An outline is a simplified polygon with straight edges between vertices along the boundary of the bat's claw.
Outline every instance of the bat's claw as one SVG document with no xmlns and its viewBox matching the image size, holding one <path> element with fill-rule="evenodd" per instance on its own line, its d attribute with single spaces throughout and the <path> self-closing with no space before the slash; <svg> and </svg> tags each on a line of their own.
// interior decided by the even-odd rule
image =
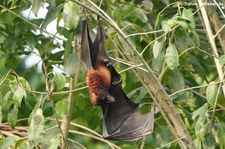
<svg viewBox="0 0 225 149">
<path fill-rule="evenodd" d="M 112 84 L 115 85 L 120 84 L 122 82 L 122 78 L 121 78 L 117 81 L 113 81 Z"/>
<path fill-rule="evenodd" d="M 110 95 L 107 95 L 106 98 L 107 98 L 107 102 L 110 103 L 115 102 L 115 98 Z"/>
</svg>

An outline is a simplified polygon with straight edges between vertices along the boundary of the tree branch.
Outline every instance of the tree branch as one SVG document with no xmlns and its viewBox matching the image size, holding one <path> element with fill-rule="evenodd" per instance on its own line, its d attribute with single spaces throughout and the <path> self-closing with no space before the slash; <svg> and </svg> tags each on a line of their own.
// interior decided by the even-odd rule
<svg viewBox="0 0 225 149">
<path fill-rule="evenodd" d="M 198 0 L 198 2 L 200 9 L 203 20 L 204 21 L 205 29 L 206 32 L 212 49 L 213 50 L 214 60 L 216 66 L 220 81 L 223 81 L 224 75 L 222 67 L 219 62 L 219 56 L 215 41 L 214 35 L 213 35 L 212 31 L 208 17 L 206 10 L 204 6 L 204 4 L 202 0 Z M 222 87 L 223 93 L 225 97 L 225 86 L 223 83 Z"/>
</svg>

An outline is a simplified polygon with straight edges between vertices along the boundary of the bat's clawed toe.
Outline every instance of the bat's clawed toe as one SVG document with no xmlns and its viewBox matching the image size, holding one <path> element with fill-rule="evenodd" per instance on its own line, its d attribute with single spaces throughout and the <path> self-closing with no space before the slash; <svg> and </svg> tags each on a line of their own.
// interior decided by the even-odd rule
<svg viewBox="0 0 225 149">
<path fill-rule="evenodd" d="M 115 102 L 115 98 L 110 95 L 108 95 L 106 96 L 107 100 L 107 103 L 110 103 Z"/>
</svg>

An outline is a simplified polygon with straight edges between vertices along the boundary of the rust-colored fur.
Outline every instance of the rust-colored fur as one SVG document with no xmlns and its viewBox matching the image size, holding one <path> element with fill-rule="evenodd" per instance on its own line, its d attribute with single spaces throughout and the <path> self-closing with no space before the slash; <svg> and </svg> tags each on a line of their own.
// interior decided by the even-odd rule
<svg viewBox="0 0 225 149">
<path fill-rule="evenodd" d="M 86 78 L 87 84 L 90 90 L 91 102 L 95 105 L 99 105 L 107 100 L 109 101 L 113 100 L 108 91 L 111 83 L 111 77 L 110 72 L 106 66 L 102 65 L 101 65 L 96 69 L 94 69 L 90 71 L 87 73 Z"/>
</svg>

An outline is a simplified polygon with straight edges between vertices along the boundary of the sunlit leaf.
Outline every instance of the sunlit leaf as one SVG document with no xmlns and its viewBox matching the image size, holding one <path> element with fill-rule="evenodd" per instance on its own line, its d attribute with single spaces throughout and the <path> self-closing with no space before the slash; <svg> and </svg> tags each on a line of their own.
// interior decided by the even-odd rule
<svg viewBox="0 0 225 149">
<path fill-rule="evenodd" d="M 66 42 L 66 45 L 64 55 L 64 62 L 67 58 L 68 59 L 69 56 L 71 56 L 69 55 L 73 53 L 72 43 L 74 35 L 72 32 Z"/>
<path fill-rule="evenodd" d="M 79 22 L 80 17 L 79 12 L 79 10 L 77 4 L 71 1 L 69 1 L 64 5 L 63 12 L 63 19 L 66 27 L 67 27 L 72 30 L 75 30 Z"/>
<path fill-rule="evenodd" d="M 184 21 L 177 21 L 179 25 L 180 24 L 184 29 L 188 29 L 188 24 Z"/>
<path fill-rule="evenodd" d="M 76 71 L 80 71 L 78 69 L 78 55 L 75 53 L 70 54 L 69 56 L 65 61 L 64 67 L 65 71 L 68 75 L 73 76 L 75 75 Z"/>
<path fill-rule="evenodd" d="M 166 48 L 166 52 L 165 59 L 166 63 L 171 70 L 176 70 L 179 65 L 179 59 L 177 50 L 174 44 L 170 43 L 167 49 Z"/>
<path fill-rule="evenodd" d="M 224 146 L 225 146 L 225 127 L 224 122 L 221 126 L 220 124 L 217 130 L 217 133 L 219 141 L 220 144 Z"/>
<path fill-rule="evenodd" d="M 219 62 L 222 66 L 223 65 L 225 64 L 225 55 L 223 55 L 219 57 Z"/>
<path fill-rule="evenodd" d="M 165 58 L 165 51 L 162 51 L 156 59 L 153 59 L 152 63 L 151 66 L 152 64 L 152 69 L 158 72 L 160 72 L 160 71 L 162 68 Z"/>
<path fill-rule="evenodd" d="M 40 0 L 33 0 L 32 7 L 32 9 L 31 9 L 33 13 L 37 16 L 37 14 L 42 4 L 42 1 Z"/>
<path fill-rule="evenodd" d="M 168 32 L 172 31 L 171 30 L 170 25 L 169 27 L 168 21 L 162 21 L 161 26 L 162 24 L 162 30 L 167 33 Z"/>
<path fill-rule="evenodd" d="M 193 28 L 194 30 L 195 26 L 195 22 L 192 11 L 190 10 L 192 9 L 186 9 L 184 8 L 182 12 L 182 17 L 185 19 L 189 20 L 191 23 L 190 24 L 191 28 Z"/>
<path fill-rule="evenodd" d="M 0 144 L 1 149 L 6 149 L 14 147 L 12 146 L 14 143 L 16 139 L 16 137 L 12 136 L 10 136 L 4 139 L 4 142 L 1 146 Z"/>
<path fill-rule="evenodd" d="M 14 104 L 13 107 L 9 112 L 8 115 L 8 119 L 9 125 L 13 128 L 15 128 L 17 122 L 18 116 L 18 109 Z"/>
<path fill-rule="evenodd" d="M 153 55 L 155 59 L 158 57 L 161 52 L 162 49 L 165 41 L 166 39 L 166 37 L 164 36 L 154 42 L 153 49 Z"/>
<path fill-rule="evenodd" d="M 64 5 L 64 3 L 63 3 L 61 4 L 56 7 L 57 6 L 52 6 L 48 11 L 44 21 L 41 27 L 41 29 L 47 28 L 45 27 L 55 19 L 57 18 L 61 11 Z"/>
<path fill-rule="evenodd" d="M 29 140 L 35 141 L 36 140 L 39 138 L 43 130 L 44 126 L 44 117 L 42 113 L 42 109 L 38 108 L 33 114 L 34 114 L 32 118 L 30 123 L 30 127 L 28 131 L 28 136 Z"/>
<path fill-rule="evenodd" d="M 195 146 L 197 149 L 202 149 L 202 147 L 201 140 L 197 138 L 193 141 Z"/>
<path fill-rule="evenodd" d="M 218 90 L 218 86 L 219 85 L 215 84 L 215 82 L 210 82 L 208 87 L 207 88 L 206 92 L 206 96 L 208 103 L 212 106 L 214 106 L 216 98 L 217 98 Z"/>
<path fill-rule="evenodd" d="M 60 117 L 62 117 L 68 114 L 68 100 L 66 99 L 61 99 L 63 100 L 59 100 L 56 104 L 55 106 L 56 108 L 57 115 Z"/>
<path fill-rule="evenodd" d="M 26 98 L 26 91 L 21 87 L 19 87 L 15 92 L 13 96 L 13 100 L 18 108 L 19 107 L 20 107 L 22 99 L 25 98 Z"/>
<path fill-rule="evenodd" d="M 208 109 L 208 105 L 206 104 L 204 104 L 204 105 L 195 111 L 194 111 L 192 116 L 195 120 L 197 116 L 198 116 L 195 126 L 195 132 L 196 136 L 200 139 L 203 139 L 206 132 L 206 128 L 207 128 L 205 120 L 206 120 L 206 113 Z"/>
<path fill-rule="evenodd" d="M 149 0 L 143 0 L 142 3 L 144 7 L 147 11 L 151 11 L 153 8 L 153 3 Z"/>
<path fill-rule="evenodd" d="M 60 90 L 65 86 L 66 80 L 65 76 L 63 74 L 59 73 L 56 72 L 53 78 L 54 81 L 56 85 L 57 90 L 59 91 Z"/>
<path fill-rule="evenodd" d="M 22 145 L 26 144 L 26 143 L 28 140 L 28 138 L 23 138 L 18 140 L 17 139 L 15 146 L 17 148 L 21 148 L 22 146 Z"/>
<path fill-rule="evenodd" d="M 49 146 L 48 149 L 57 149 L 58 148 L 60 144 L 60 140 L 55 138 L 54 138 L 53 139 L 52 138 L 50 142 L 51 142 L 50 148 Z"/>
</svg>

